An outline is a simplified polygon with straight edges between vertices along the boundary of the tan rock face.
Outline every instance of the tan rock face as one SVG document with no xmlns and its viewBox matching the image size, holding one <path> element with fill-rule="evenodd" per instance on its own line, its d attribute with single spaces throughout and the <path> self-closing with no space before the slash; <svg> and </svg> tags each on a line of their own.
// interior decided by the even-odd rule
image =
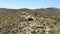
<svg viewBox="0 0 60 34">
<path fill-rule="evenodd" d="M 6 18 L 2 17 L 4 18 L 1 18 L 0 23 L 1 21 L 0 26 L 0 34 L 51 34 L 49 33 L 53 34 L 50 32 L 56 33 L 57 33 L 57 32 L 55 32 L 60 28 L 56 26 L 58 26 L 59 22 L 54 19 L 51 19 L 47 17 L 47 18 L 35 16 L 32 14 L 30 14 L 26 12 L 22 12 L 22 13 L 18 15 L 19 14 L 15 15 L 17 17 L 11 16 L 8 18 L 4 17 Z M 56 31 L 52 31 L 55 29 Z M 57 29 L 55 28 L 59 28 Z M 21 15 L 21 16 L 20 17 L 20 15 Z M 16 21 L 16 19 L 17 19 L 17 20 Z M 2 21 L 3 21 L 3 22 L 2 23 Z M 57 23 L 57 24 L 56 25 L 56 23 Z M 58 32 L 58 33 L 59 33 L 60 32 Z"/>
</svg>

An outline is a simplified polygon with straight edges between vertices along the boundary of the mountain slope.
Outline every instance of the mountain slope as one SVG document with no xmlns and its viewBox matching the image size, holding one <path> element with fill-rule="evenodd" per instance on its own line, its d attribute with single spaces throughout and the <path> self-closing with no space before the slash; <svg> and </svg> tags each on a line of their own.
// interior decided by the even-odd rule
<svg viewBox="0 0 60 34">
<path fill-rule="evenodd" d="M 38 13 L 38 15 L 47 16 L 60 16 L 60 9 L 56 8 L 47 8 L 35 9 L 29 9 L 25 8 L 21 9 L 10 9 L 0 8 L 0 14 L 12 14 L 24 11 L 30 13 L 35 14 L 33 15 L 37 15 Z"/>
</svg>

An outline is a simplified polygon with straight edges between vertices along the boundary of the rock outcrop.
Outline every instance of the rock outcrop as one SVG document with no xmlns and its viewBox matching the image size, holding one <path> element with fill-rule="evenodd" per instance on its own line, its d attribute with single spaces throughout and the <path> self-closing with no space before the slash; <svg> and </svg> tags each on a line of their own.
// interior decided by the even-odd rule
<svg viewBox="0 0 60 34">
<path fill-rule="evenodd" d="M 33 14 L 30 14 L 26 12 L 21 12 L 21 13 L 19 13 L 12 17 L 12 16 L 8 16 L 8 18 L 6 17 L 5 18 L 1 18 L 1 20 L 0 21 L 1 23 L 0 23 L 0 34 L 54 34 L 57 33 L 56 31 L 60 28 L 57 27 L 59 25 L 59 22 L 56 20 L 51 18 L 51 17 L 47 17 L 45 18 L 45 17 L 41 17 L 41 16 L 39 17 L 39 16 L 35 16 Z M 2 23 L 1 20 L 4 20 Z M 59 34 L 59 31 L 58 34 Z M 10 20 L 10 19 L 12 19 Z M 5 19 L 5 20 L 4 20 Z M 7 22 L 6 22 L 7 21 Z M 56 24 L 55 23 L 56 23 Z M 54 25 L 55 24 L 55 25 Z M 58 28 L 58 29 L 57 29 Z"/>
</svg>

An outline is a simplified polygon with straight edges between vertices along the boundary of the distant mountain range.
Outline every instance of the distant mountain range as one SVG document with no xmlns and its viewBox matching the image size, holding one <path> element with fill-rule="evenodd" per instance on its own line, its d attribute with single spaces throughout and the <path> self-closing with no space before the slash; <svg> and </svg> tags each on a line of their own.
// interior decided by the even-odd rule
<svg viewBox="0 0 60 34">
<path fill-rule="evenodd" d="M 12 9 L 0 8 L 0 14 L 15 14 L 15 13 L 24 11 L 30 13 L 37 15 L 50 16 L 60 16 L 60 9 L 56 8 L 46 8 L 34 9 L 29 9 L 25 8 L 19 9 Z"/>
</svg>

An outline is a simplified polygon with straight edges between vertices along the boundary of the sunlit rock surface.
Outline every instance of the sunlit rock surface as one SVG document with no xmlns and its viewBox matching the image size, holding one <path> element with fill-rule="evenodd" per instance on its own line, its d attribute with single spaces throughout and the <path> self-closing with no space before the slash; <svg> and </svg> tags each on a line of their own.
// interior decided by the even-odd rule
<svg viewBox="0 0 60 34">
<path fill-rule="evenodd" d="M 55 18 L 48 17 L 36 16 L 32 14 L 30 14 L 26 12 L 20 12 L 22 13 L 17 13 L 16 15 L 4 16 L 6 15 L 0 16 L 0 34 L 60 34 L 60 22 L 54 19 Z M 59 26 L 59 27 L 58 28 L 58 26 Z"/>
</svg>

